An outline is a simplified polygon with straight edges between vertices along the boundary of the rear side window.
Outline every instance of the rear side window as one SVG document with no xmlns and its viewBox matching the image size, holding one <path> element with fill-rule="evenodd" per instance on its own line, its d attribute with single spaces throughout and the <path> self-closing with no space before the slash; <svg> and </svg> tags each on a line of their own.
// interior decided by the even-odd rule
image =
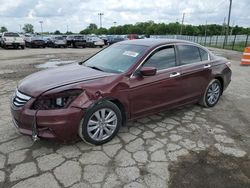
<svg viewBox="0 0 250 188">
<path fill-rule="evenodd" d="M 148 59 L 144 64 L 143 67 L 154 67 L 158 70 L 161 70 L 176 66 L 176 61 L 175 50 L 173 46 L 169 46 L 167 47 L 161 48 L 155 51 Z"/>
<path fill-rule="evenodd" d="M 201 60 L 200 52 L 198 48 L 198 47 L 193 46 L 189 45 L 180 45 L 178 46 L 180 61 L 182 65 L 190 64 L 198 62 L 202 61 Z"/>
<path fill-rule="evenodd" d="M 208 59 L 208 53 L 204 50 L 200 48 L 199 49 L 202 62 L 203 61 L 207 61 Z"/>
</svg>

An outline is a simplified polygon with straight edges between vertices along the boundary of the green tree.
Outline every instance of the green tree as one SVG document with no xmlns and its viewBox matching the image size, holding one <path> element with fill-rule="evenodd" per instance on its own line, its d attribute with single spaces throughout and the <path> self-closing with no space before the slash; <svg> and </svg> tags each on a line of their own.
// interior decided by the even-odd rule
<svg viewBox="0 0 250 188">
<path fill-rule="evenodd" d="M 1 33 L 6 32 L 8 31 L 6 27 L 5 26 L 1 26 L 0 31 Z"/>
<path fill-rule="evenodd" d="M 26 33 L 34 33 L 34 28 L 32 24 L 25 24 L 23 28 L 23 31 Z"/>
<path fill-rule="evenodd" d="M 85 29 L 81 31 L 80 30 L 80 34 L 87 35 L 87 34 L 91 34 L 91 30 L 87 28 L 88 29 Z"/>
<path fill-rule="evenodd" d="M 88 27 L 86 28 L 92 30 L 97 29 L 97 25 L 93 23 L 90 23 Z"/>
<path fill-rule="evenodd" d="M 62 33 L 58 30 L 57 29 L 54 33 L 54 34 L 59 35 Z"/>
<path fill-rule="evenodd" d="M 64 34 L 69 35 L 74 33 L 70 31 L 68 31 Z"/>
</svg>

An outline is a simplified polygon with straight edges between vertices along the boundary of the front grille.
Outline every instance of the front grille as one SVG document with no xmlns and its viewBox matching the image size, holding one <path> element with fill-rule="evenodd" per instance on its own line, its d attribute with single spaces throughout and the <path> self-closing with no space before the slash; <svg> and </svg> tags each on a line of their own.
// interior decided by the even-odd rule
<svg viewBox="0 0 250 188">
<path fill-rule="evenodd" d="M 25 105 L 25 103 L 29 101 L 31 97 L 19 92 L 17 89 L 15 95 L 13 99 L 13 104 L 17 107 L 23 107 L 21 106 Z"/>
</svg>

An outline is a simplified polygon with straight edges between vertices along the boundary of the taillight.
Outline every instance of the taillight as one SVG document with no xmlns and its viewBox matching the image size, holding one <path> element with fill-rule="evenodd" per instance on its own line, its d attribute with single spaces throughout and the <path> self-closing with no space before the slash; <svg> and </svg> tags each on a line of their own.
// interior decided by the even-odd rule
<svg viewBox="0 0 250 188">
<path fill-rule="evenodd" d="M 230 69 L 231 67 L 231 62 L 227 62 L 226 64 Z"/>
</svg>

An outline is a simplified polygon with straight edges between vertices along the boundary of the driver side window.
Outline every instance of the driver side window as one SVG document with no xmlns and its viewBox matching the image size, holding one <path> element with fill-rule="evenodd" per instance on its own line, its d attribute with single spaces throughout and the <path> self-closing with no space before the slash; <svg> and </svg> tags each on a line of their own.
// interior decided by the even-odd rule
<svg viewBox="0 0 250 188">
<path fill-rule="evenodd" d="M 168 46 L 166 47 L 160 48 L 157 50 L 152 54 L 149 57 L 144 64 L 143 67 L 154 67 L 158 70 L 161 70 L 176 66 L 176 59 L 174 46 Z"/>
</svg>

